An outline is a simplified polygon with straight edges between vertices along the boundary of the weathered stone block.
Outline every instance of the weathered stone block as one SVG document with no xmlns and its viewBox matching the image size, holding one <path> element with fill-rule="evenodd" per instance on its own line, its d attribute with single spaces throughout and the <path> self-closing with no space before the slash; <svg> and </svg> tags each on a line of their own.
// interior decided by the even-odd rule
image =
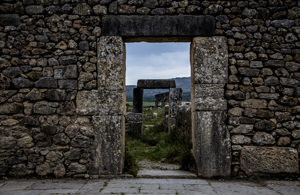
<svg viewBox="0 0 300 195">
<path fill-rule="evenodd" d="M 58 80 L 58 84 L 60 89 L 76 89 L 78 88 L 77 84 L 77 80 Z"/>
<path fill-rule="evenodd" d="M 280 173 L 298 173 L 299 171 L 298 153 L 296 149 L 287 147 L 271 147 L 249 146 L 244 146 L 241 152 L 241 169 L 250 175 L 257 173 L 271 173 L 275 174 Z"/>
<path fill-rule="evenodd" d="M 33 87 L 33 82 L 28 79 L 23 78 L 19 77 L 20 78 L 16 78 L 12 79 L 12 82 L 16 88 L 26 88 Z"/>
<path fill-rule="evenodd" d="M 88 137 L 78 134 L 80 135 L 76 135 L 75 137 L 70 143 L 71 146 L 81 148 L 85 148 L 89 147 L 91 143 L 90 144 L 90 139 Z"/>
<path fill-rule="evenodd" d="M 120 90 L 125 91 L 125 69 L 126 71 L 125 62 L 125 56 L 126 58 L 125 49 L 125 45 L 121 37 L 117 36 L 101 36 L 98 46 L 98 60 L 97 64 L 98 74 L 98 90 Z"/>
<path fill-rule="evenodd" d="M 42 5 L 29 5 L 31 6 L 27 6 L 25 9 L 26 13 L 30 15 L 34 15 L 41 14 L 44 12 L 44 9 Z"/>
<path fill-rule="evenodd" d="M 168 128 L 168 132 L 173 132 L 171 131 L 175 130 L 176 124 L 176 118 L 174 118 L 168 117 L 168 122 L 167 126 Z"/>
<path fill-rule="evenodd" d="M 176 88 L 176 84 L 174 79 L 148 79 L 146 80 L 138 80 L 137 85 L 138 88 L 149 89 L 163 89 Z"/>
<path fill-rule="evenodd" d="M 245 134 L 250 133 L 253 129 L 254 125 L 246 124 L 243 124 L 239 125 L 239 126 L 235 128 L 230 131 L 231 134 Z"/>
<path fill-rule="evenodd" d="M 23 105 L 21 103 L 17 103 L 16 102 L 12 103 L 8 103 L 1 105 L 0 106 L 0 114 L 14 114 L 23 113 Z"/>
<path fill-rule="evenodd" d="M 198 37 L 194 38 L 191 44 L 191 66 L 192 72 L 191 76 L 192 82 L 192 87 L 195 84 L 222 84 L 227 83 L 228 79 L 228 53 L 227 38 L 223 37 Z"/>
<path fill-rule="evenodd" d="M 46 101 L 43 101 L 35 103 L 33 109 L 34 113 L 39 114 L 45 115 L 50 114 L 54 114 L 56 111 L 56 109 L 51 107 L 50 106 L 48 102 Z"/>
<path fill-rule="evenodd" d="M 124 116 L 93 116 L 93 123 L 95 131 L 95 138 L 91 155 L 90 160 L 89 173 L 94 175 L 103 174 L 108 174 L 117 175 L 122 174 L 123 167 L 124 163 L 125 137 L 125 120 Z"/>
<path fill-rule="evenodd" d="M 215 34 L 215 21 L 214 17 L 210 16 L 194 16 L 190 15 L 168 16 L 169 15 L 161 16 L 131 16 L 121 15 L 117 16 L 109 15 L 105 15 L 102 20 L 102 35 L 106 36 L 110 35 L 115 36 L 115 35 L 122 36 L 171 36 L 211 36 Z M 113 23 L 114 25 L 110 25 Z"/>
<path fill-rule="evenodd" d="M 0 14 L 0 24 L 4 26 L 16 26 L 20 24 L 21 22 L 18 14 Z"/>
<path fill-rule="evenodd" d="M 70 55 L 68 56 L 61 56 L 59 59 L 59 63 L 62 65 L 76 64 L 77 60 L 77 57 L 74 55 Z"/>
<path fill-rule="evenodd" d="M 48 100 L 53 101 L 64 101 L 66 96 L 66 91 L 64 90 L 54 89 L 50 89 L 46 91 L 46 95 L 45 96 Z"/>
<path fill-rule="evenodd" d="M 222 111 L 200 111 L 192 113 L 193 152 L 197 165 L 198 170 L 197 171 L 199 176 L 206 177 L 223 176 L 230 176 L 231 172 L 231 148 L 230 135 L 226 125 L 225 121 L 227 117 L 226 112 Z"/>
<path fill-rule="evenodd" d="M 38 88 L 57 88 L 57 80 L 53 79 L 55 78 L 49 77 L 44 77 L 46 78 L 42 78 L 35 82 L 35 87 Z"/>
<path fill-rule="evenodd" d="M 258 99 L 248 99 L 246 100 L 241 103 L 241 107 L 249 108 L 253 108 L 258 109 L 267 108 L 267 102 L 266 100 Z"/>
<path fill-rule="evenodd" d="M 69 65 L 64 67 L 61 69 L 57 69 L 61 71 L 57 71 L 58 73 L 57 77 L 61 77 L 58 79 L 77 79 L 78 75 L 77 70 L 77 65 Z"/>
<path fill-rule="evenodd" d="M 0 104 L 5 102 L 6 100 L 12 96 L 17 93 L 17 90 L 0 90 Z"/>
<path fill-rule="evenodd" d="M 127 112 L 126 117 L 127 122 L 142 122 L 143 120 L 143 114 L 141 113 L 137 113 Z"/>
<path fill-rule="evenodd" d="M 177 113 L 178 110 L 182 103 L 182 88 L 170 88 L 169 93 L 169 117 L 176 117 Z"/>
<path fill-rule="evenodd" d="M 11 137 L 5 137 L 3 135 L 0 139 L 0 148 L 1 150 L 10 149 L 14 148 L 17 144 L 17 140 L 15 138 Z"/>
<path fill-rule="evenodd" d="M 78 92 L 76 100 L 77 110 L 76 109 L 77 114 L 84 115 L 125 115 L 126 113 L 126 93 L 122 91 L 103 91 L 93 90 L 91 91 L 82 91 Z"/>
<path fill-rule="evenodd" d="M 220 111 L 227 110 L 227 101 L 224 97 L 224 84 L 196 84 L 192 87 L 191 92 L 191 97 L 193 104 L 192 109 L 193 113 L 195 111 Z"/>
</svg>

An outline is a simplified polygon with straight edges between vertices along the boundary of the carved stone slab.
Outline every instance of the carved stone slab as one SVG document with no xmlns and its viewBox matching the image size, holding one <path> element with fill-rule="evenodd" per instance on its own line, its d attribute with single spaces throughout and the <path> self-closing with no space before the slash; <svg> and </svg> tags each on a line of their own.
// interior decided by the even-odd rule
<svg viewBox="0 0 300 195">
<path fill-rule="evenodd" d="M 288 147 L 274 147 L 252 146 L 244 146 L 241 152 L 241 169 L 245 171 L 247 174 L 262 173 L 274 173 L 272 174 L 281 173 L 298 173 L 299 171 L 298 151 L 296 149 Z"/>
<path fill-rule="evenodd" d="M 192 112 L 192 116 L 193 151 L 197 166 L 198 172 L 198 176 L 207 177 L 209 178 L 219 176 L 225 177 L 231 175 L 231 148 L 230 135 L 227 129 L 225 122 L 227 116 L 225 111 L 200 111 L 196 112 Z"/>
<path fill-rule="evenodd" d="M 93 124 L 95 132 L 95 138 L 91 154 L 91 160 L 90 164 L 89 173 L 93 175 L 104 174 L 118 175 L 122 173 L 124 163 L 125 137 L 125 116 L 93 116 Z"/>
</svg>

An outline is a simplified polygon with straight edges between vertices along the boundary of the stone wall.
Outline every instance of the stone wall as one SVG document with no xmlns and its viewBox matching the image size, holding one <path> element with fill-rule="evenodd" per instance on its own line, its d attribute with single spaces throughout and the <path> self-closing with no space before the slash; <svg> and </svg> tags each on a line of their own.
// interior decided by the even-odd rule
<svg viewBox="0 0 300 195">
<path fill-rule="evenodd" d="M 124 120 L 122 107 L 117 107 L 111 114 L 109 109 L 117 105 L 121 105 L 124 100 L 123 83 L 119 81 L 115 86 L 113 79 L 108 76 L 114 73 L 105 71 L 115 68 L 111 66 L 103 67 L 97 60 L 106 52 L 112 52 L 108 48 L 97 56 L 97 45 L 112 43 L 121 45 L 120 40 L 100 40 L 103 17 L 107 15 L 180 15 L 209 15 L 216 29 L 213 35 L 227 37 L 229 63 L 228 82 L 225 86 L 225 97 L 228 102 L 227 109 L 228 113 L 226 123 L 230 133 L 232 148 L 232 175 L 271 172 L 278 163 L 283 162 L 281 157 L 261 161 L 268 163 L 268 169 L 252 165 L 264 154 L 283 155 L 291 161 L 287 166 L 278 167 L 280 173 L 295 173 L 299 171 L 298 157 L 300 146 L 300 109 L 299 105 L 300 87 L 300 19 L 299 2 L 294 0 L 215 1 L 183 0 L 58 0 L 2 0 L 0 6 L 0 174 L 20 176 L 31 175 L 80 176 L 89 173 L 91 160 L 95 136 L 95 127 L 109 132 L 109 126 L 120 126 L 119 122 Z M 100 102 L 101 106 L 97 108 L 87 104 L 85 97 L 94 98 L 93 94 L 109 98 L 109 102 Z M 118 164 L 117 174 L 121 172 L 121 155 L 117 158 Z M 118 63 L 112 55 L 107 63 Z M 92 116 L 107 113 L 109 118 Z M 96 135 L 96 139 L 101 140 L 101 135 Z M 122 145 L 113 147 L 122 149 Z M 295 169 L 287 169 L 293 165 Z M 107 89 L 115 92 L 110 94 Z M 115 56 L 119 55 L 117 50 Z"/>
</svg>

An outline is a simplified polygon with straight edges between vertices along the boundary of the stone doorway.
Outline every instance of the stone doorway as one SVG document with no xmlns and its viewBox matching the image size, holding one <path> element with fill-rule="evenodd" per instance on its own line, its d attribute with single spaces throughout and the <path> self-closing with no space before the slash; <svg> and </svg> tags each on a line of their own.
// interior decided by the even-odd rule
<svg viewBox="0 0 300 195">
<path fill-rule="evenodd" d="M 214 31 L 215 22 L 213 18 L 209 16 L 183 16 L 167 17 L 166 24 L 162 26 L 160 16 L 154 16 L 147 19 L 151 24 L 146 23 L 142 25 L 143 16 L 108 16 L 103 18 L 103 35 L 98 42 L 98 63 L 97 67 L 98 73 L 98 89 L 99 97 L 104 97 L 99 99 L 93 121 L 96 134 L 90 166 L 90 174 L 122 174 L 124 159 L 124 154 L 125 122 L 124 117 L 126 113 L 125 74 L 126 69 L 125 58 L 126 54 L 124 41 L 149 41 L 160 42 L 168 40 L 174 42 L 182 40 L 191 41 L 190 58 L 191 56 L 192 104 L 192 131 L 193 147 L 192 151 L 197 165 L 197 174 L 202 177 L 231 176 L 231 152 L 230 135 L 225 124 L 227 116 L 227 102 L 224 96 L 224 88 L 228 78 L 228 56 L 227 39 L 224 37 L 214 36 Z M 110 27 L 111 22 L 116 24 L 117 20 L 119 27 L 114 26 Z M 182 21 L 177 28 L 172 28 L 177 22 Z M 89 105 L 84 107 L 89 110 Z M 94 106 L 90 110 L 95 110 Z M 183 22 L 190 21 L 190 23 Z"/>
<path fill-rule="evenodd" d="M 199 176 L 207 177 L 220 176 L 229 176 L 231 169 L 231 153 L 230 136 L 225 124 L 226 117 L 227 103 L 224 97 L 224 88 L 228 78 L 227 67 L 227 51 L 226 38 L 222 37 L 195 37 L 191 44 L 192 110 L 192 126 L 193 152 L 197 165 L 197 171 Z M 126 113 L 125 75 L 126 66 L 125 61 L 125 47 L 122 37 L 114 36 L 102 36 L 99 41 L 98 56 L 98 85 L 99 92 L 103 97 L 103 102 L 99 102 L 100 116 L 93 116 L 96 135 L 90 169 L 91 174 L 122 174 L 124 158 L 124 126 L 125 122 L 124 117 Z"/>
</svg>

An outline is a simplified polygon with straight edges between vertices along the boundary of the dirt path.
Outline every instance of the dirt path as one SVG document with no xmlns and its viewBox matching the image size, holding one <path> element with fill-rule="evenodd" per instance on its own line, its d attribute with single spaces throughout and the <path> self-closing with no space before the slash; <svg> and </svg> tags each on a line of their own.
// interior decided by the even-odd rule
<svg viewBox="0 0 300 195">
<path fill-rule="evenodd" d="M 177 170 L 181 167 L 179 166 L 181 165 L 171 164 L 156 162 L 152 162 L 146 159 L 145 159 L 141 161 L 139 161 L 138 165 L 140 170 L 144 169 L 151 170 Z"/>
</svg>

